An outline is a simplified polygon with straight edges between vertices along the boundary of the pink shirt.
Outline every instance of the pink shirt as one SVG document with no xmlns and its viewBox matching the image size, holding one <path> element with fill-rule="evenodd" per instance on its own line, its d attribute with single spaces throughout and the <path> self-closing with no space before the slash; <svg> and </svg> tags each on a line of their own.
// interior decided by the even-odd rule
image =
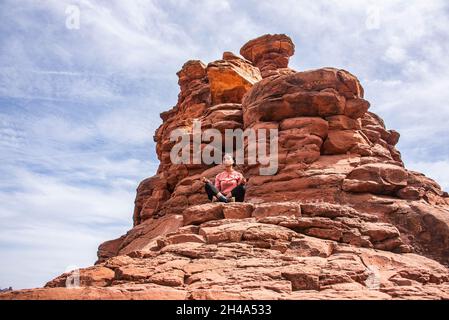
<svg viewBox="0 0 449 320">
<path fill-rule="evenodd" d="M 243 176 L 240 172 L 234 171 L 230 173 L 229 174 L 226 170 L 216 176 L 215 181 L 215 186 L 222 194 L 226 195 L 229 193 L 242 182 L 243 178 Z"/>
</svg>

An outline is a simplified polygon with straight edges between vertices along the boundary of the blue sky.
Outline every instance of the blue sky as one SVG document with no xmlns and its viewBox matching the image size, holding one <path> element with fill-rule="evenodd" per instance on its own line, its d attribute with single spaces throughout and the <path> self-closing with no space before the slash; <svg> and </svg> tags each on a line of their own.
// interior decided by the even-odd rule
<svg viewBox="0 0 449 320">
<path fill-rule="evenodd" d="M 449 190 L 449 148 L 446 141 L 449 131 L 449 5 L 445 0 L 424 1 L 394 0 L 361 1 L 357 0 L 264 1 L 200 0 L 127 1 L 61 0 L 0 0 L 0 288 L 12 286 L 16 288 L 37 287 L 71 267 L 91 265 L 95 260 L 97 247 L 101 242 L 118 237 L 130 228 L 136 186 L 143 178 L 153 175 L 158 165 L 152 136 L 160 123 L 159 113 L 176 104 L 178 90 L 176 73 L 187 59 L 198 59 L 207 62 L 219 59 L 223 51 L 237 52 L 247 40 L 266 33 L 286 33 L 295 41 L 297 51 L 290 64 L 294 69 L 303 70 L 332 66 L 346 69 L 360 77 L 373 110 L 384 118 L 388 127 L 402 133 L 399 148 L 408 167 L 425 173 Z M 68 29 L 66 8 L 74 4 L 80 9 L 80 29 Z"/>
</svg>

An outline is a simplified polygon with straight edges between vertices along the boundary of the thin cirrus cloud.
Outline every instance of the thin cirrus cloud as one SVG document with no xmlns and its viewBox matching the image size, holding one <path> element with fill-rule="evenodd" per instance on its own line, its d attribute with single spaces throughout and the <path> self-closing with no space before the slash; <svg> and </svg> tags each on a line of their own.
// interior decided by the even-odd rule
<svg viewBox="0 0 449 320">
<path fill-rule="evenodd" d="M 77 0 L 19 1 L 5 0 L 0 3 L 0 159 L 0 214 L 1 222 L 0 245 L 2 260 L 0 267 L 0 287 L 26 288 L 40 286 L 72 265 L 85 266 L 93 263 L 98 243 L 121 235 L 130 227 L 136 185 L 144 178 L 153 175 L 158 165 L 152 134 L 161 122 L 158 114 L 176 104 L 178 91 L 176 73 L 187 59 L 200 59 L 205 62 L 219 59 L 223 51 L 237 52 L 247 40 L 266 33 L 287 33 L 296 43 L 296 53 L 289 64 L 299 70 L 331 66 L 347 69 L 358 76 L 364 85 L 367 99 L 372 102 L 372 109 L 384 118 L 387 126 L 402 133 L 399 148 L 408 167 L 426 173 L 448 189 L 449 150 L 443 137 L 448 136 L 449 67 L 446 58 L 449 52 L 449 4 L 443 0 L 424 1 L 386 0 L 366 1 L 363 5 L 357 0 L 304 1 L 282 0 L 275 2 L 250 0 L 246 1 L 204 0 L 129 1 Z M 80 30 L 68 30 L 65 25 L 67 7 L 74 5 L 80 9 Z"/>
</svg>

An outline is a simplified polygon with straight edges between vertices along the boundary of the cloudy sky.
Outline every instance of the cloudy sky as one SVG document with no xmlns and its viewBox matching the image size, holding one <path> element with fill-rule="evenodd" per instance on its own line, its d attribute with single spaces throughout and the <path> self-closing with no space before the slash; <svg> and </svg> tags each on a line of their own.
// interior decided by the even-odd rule
<svg viewBox="0 0 449 320">
<path fill-rule="evenodd" d="M 107 1 L 97 0 L 0 0 L 0 288 L 11 286 L 15 288 L 37 287 L 73 266 L 89 266 L 95 261 L 97 247 L 102 241 L 118 237 L 130 228 L 135 189 L 139 181 L 155 172 L 157 164 L 152 137 L 160 122 L 159 113 L 175 105 L 178 92 L 176 73 L 187 59 L 198 59 L 208 62 L 219 59 L 223 51 L 237 52 L 246 41 L 266 33 L 287 33 L 296 44 L 296 54 L 291 61 L 291 67 L 300 70 L 331 66 L 347 69 L 358 76 L 366 89 L 366 98 L 372 102 L 372 110 L 384 118 L 388 127 L 400 131 L 402 136 L 399 148 L 408 167 L 425 173 L 449 190 L 449 148 L 446 142 L 449 131 L 449 3 L 445 0 L 377 0 L 371 1 L 349 0 L 282 0 L 276 1 L 246 0 L 154 0 Z M 79 8 L 79 29 L 76 23 L 76 13 Z"/>
</svg>

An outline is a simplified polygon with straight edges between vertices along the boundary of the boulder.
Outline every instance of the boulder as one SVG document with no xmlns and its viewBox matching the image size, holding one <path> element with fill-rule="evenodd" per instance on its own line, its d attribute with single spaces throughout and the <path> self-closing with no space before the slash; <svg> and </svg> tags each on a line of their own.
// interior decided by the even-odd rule
<svg viewBox="0 0 449 320">
<path fill-rule="evenodd" d="M 260 204 L 256 205 L 254 210 L 251 215 L 256 218 L 261 218 L 273 216 L 301 216 L 301 208 L 300 204 L 292 202 L 272 202 L 268 203 Z"/>
<path fill-rule="evenodd" d="M 252 65 L 241 59 L 235 59 L 231 60 L 221 60 L 211 63 L 207 67 L 207 77 L 209 81 L 212 98 L 212 105 L 215 105 L 223 103 L 240 103 L 245 93 L 251 88 L 253 84 L 257 82 L 261 79 L 259 70 L 253 67 Z"/>
<path fill-rule="evenodd" d="M 371 164 L 361 165 L 353 170 L 346 178 L 343 183 L 343 190 L 347 192 L 366 193 L 368 192 L 376 194 L 391 194 L 407 186 L 407 181 L 408 175 L 405 169 L 399 166 L 382 163 L 373 163 Z"/>
<path fill-rule="evenodd" d="M 223 209 L 224 204 L 220 203 L 210 203 L 208 204 L 198 205 L 190 207 L 183 212 L 184 225 L 188 225 L 195 224 L 197 225 L 208 221 L 222 219 L 224 218 Z"/>
<path fill-rule="evenodd" d="M 223 212 L 224 218 L 229 219 L 241 219 L 250 218 L 252 213 L 254 209 L 254 205 L 250 203 L 239 203 L 235 202 L 237 203 L 227 203 L 227 204 L 223 206 Z"/>
<path fill-rule="evenodd" d="M 307 117 L 343 115 L 345 111 L 347 98 L 358 99 L 363 95 L 363 91 L 357 78 L 353 76 L 346 71 L 330 68 L 323 68 L 325 69 L 315 70 L 279 76 L 272 79 L 265 79 L 257 83 L 253 87 L 244 98 L 242 104 L 245 128 L 253 124 L 262 121 L 280 121 L 284 119 L 305 116 Z M 359 105 L 349 107 L 363 113 L 359 109 Z"/>
<path fill-rule="evenodd" d="M 323 146 L 323 153 L 328 155 L 337 154 L 344 154 L 353 151 L 357 147 L 361 148 L 365 147 L 367 150 L 369 147 L 369 145 L 365 138 L 359 132 L 352 130 L 330 130 L 326 139 Z"/>
<path fill-rule="evenodd" d="M 260 69 L 263 79 L 272 75 L 279 69 L 286 68 L 288 67 L 289 57 L 294 54 L 295 47 L 291 39 L 284 34 L 278 34 L 274 35 L 265 35 L 250 41 L 243 46 L 240 51 L 241 55 L 250 61 Z"/>
</svg>

